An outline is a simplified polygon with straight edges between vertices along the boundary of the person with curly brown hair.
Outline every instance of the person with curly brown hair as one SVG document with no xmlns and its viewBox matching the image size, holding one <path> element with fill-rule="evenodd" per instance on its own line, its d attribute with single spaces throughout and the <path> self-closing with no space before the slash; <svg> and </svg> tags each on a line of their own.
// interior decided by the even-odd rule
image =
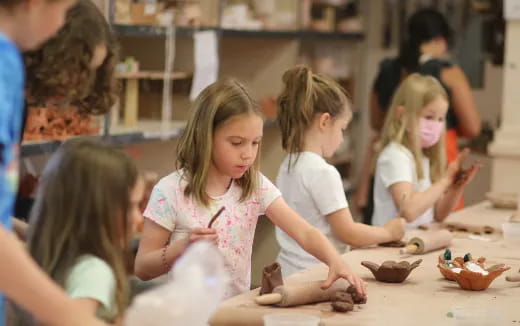
<svg viewBox="0 0 520 326">
<path fill-rule="evenodd" d="M 95 115 L 106 113 L 115 102 L 118 89 L 118 85 L 115 75 L 115 69 L 118 59 L 118 43 L 108 23 L 103 15 L 91 0 L 79 0 L 66 14 L 64 25 L 55 36 L 44 43 L 41 48 L 23 53 L 26 66 L 26 108 L 23 123 L 23 140 L 63 140 L 73 136 L 99 133 Z M 26 221 L 33 202 L 32 198 L 37 180 L 27 173 L 22 179 L 15 207 L 15 216 Z M 14 229 L 20 237 L 24 237 L 25 224 L 14 219 Z"/>
<path fill-rule="evenodd" d="M 24 140 L 62 140 L 72 136 L 98 133 L 97 127 L 93 115 L 106 113 L 114 103 L 117 90 L 117 82 L 114 75 L 118 57 L 118 44 L 107 21 L 95 5 L 90 0 L 80 0 L 67 14 L 65 24 L 61 30 L 38 50 L 26 53 L 24 57 L 27 71 L 26 97 L 28 108 L 27 122 L 25 127 Z"/>
</svg>

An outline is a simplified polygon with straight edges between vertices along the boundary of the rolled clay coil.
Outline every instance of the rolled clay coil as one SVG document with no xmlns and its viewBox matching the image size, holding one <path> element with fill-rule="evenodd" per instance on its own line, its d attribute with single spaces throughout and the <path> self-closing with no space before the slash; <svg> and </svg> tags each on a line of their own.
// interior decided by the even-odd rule
<svg viewBox="0 0 520 326">
<path fill-rule="evenodd" d="M 439 231 L 434 231 L 426 233 L 420 236 L 415 237 L 409 240 L 408 245 L 406 246 L 404 252 L 412 254 L 421 254 L 449 246 L 453 237 L 449 231 L 445 230 L 441 230 Z"/>
<path fill-rule="evenodd" d="M 340 280 L 335 282 L 332 286 L 325 290 L 320 289 L 324 281 L 308 282 L 297 284 L 279 286 L 274 289 L 272 293 L 259 296 L 255 298 L 255 303 L 262 305 L 276 305 L 282 307 L 286 307 L 310 304 L 321 302 L 329 301 L 336 291 L 340 289 L 345 289 L 348 287 Z"/>
</svg>

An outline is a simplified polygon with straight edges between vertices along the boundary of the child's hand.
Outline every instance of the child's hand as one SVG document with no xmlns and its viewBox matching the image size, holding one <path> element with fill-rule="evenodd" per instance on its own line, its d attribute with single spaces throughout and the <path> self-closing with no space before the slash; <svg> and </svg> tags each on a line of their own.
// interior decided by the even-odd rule
<svg viewBox="0 0 520 326">
<path fill-rule="evenodd" d="M 386 223 L 383 227 L 384 228 L 390 233 L 391 237 L 392 238 L 388 241 L 394 241 L 401 240 L 403 237 L 405 233 L 406 222 L 404 218 L 399 217 L 393 219 Z"/>
<path fill-rule="evenodd" d="M 456 189 L 460 189 L 464 187 L 471 182 L 474 177 L 480 169 L 482 166 L 479 162 L 475 162 L 467 169 L 462 169 L 457 173 L 454 181 L 452 185 L 452 187 Z"/>
<path fill-rule="evenodd" d="M 213 242 L 218 245 L 218 236 L 215 229 L 211 228 L 193 228 L 190 235 L 189 242 L 191 243 L 202 240 Z"/>
<path fill-rule="evenodd" d="M 464 162 L 469 155 L 469 151 L 470 150 L 466 149 L 457 155 L 456 160 L 449 164 L 446 176 L 450 182 L 450 187 L 453 189 L 460 189 L 467 185 L 474 177 L 481 167 L 481 165 L 478 161 L 473 163 L 470 168 L 466 169 L 462 168 Z"/>
<path fill-rule="evenodd" d="M 366 287 L 366 283 L 351 271 L 347 265 L 341 261 L 335 264 L 331 264 L 329 267 L 329 271 L 327 280 L 323 284 L 321 287 L 324 290 L 330 287 L 337 279 L 341 278 L 345 279 L 352 285 L 356 288 L 358 294 L 362 296 L 366 296 L 367 294 Z"/>
<path fill-rule="evenodd" d="M 464 149 L 463 151 L 459 153 L 454 161 L 449 164 L 446 172 L 444 177 L 448 179 L 449 185 L 453 185 L 457 178 L 457 174 L 462 170 L 462 167 L 464 162 L 467 158 L 469 154 L 469 149 Z"/>
</svg>

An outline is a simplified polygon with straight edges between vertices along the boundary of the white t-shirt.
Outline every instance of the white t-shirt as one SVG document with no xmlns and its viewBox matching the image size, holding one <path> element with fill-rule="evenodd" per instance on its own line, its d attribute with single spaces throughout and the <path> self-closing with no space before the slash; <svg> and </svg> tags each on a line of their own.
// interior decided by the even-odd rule
<svg viewBox="0 0 520 326">
<path fill-rule="evenodd" d="M 294 165 L 288 171 L 289 155 L 285 158 L 280 167 L 276 183 L 288 205 L 311 224 L 322 232 L 332 243 L 341 254 L 349 247 L 334 236 L 326 216 L 348 206 L 340 174 L 335 167 L 329 164 L 318 154 L 310 152 L 302 152 Z M 321 262 L 304 250 L 280 228 L 276 227 L 276 236 L 281 248 L 277 261 L 281 264 L 283 276 L 287 276 Z M 294 163 L 296 156 L 292 156 L 292 163 Z"/>
<path fill-rule="evenodd" d="M 394 142 L 385 147 L 378 158 L 375 173 L 374 198 L 374 212 L 372 220 L 372 224 L 381 226 L 393 218 L 397 217 L 398 211 L 389 188 L 394 184 L 400 182 L 408 182 L 412 184 L 414 192 L 423 192 L 431 186 L 429 163 L 429 159 L 424 157 L 422 164 L 424 179 L 418 180 L 414 158 L 410 150 L 404 146 Z M 416 228 L 421 225 L 431 223 L 434 217 L 434 211 L 433 206 L 420 216 L 413 222 L 407 224 L 407 228 Z"/>
<path fill-rule="evenodd" d="M 250 290 L 252 244 L 259 215 L 264 215 L 266 210 L 272 202 L 280 196 L 280 192 L 264 175 L 260 174 L 258 188 L 247 200 L 239 202 L 243 190 L 235 181 L 224 195 L 214 198 L 208 207 L 201 206 L 192 196 L 184 197 L 184 190 L 187 183 L 181 171 L 178 170 L 161 179 L 153 190 L 147 207 L 143 215 L 147 218 L 172 232 L 171 242 L 188 235 L 187 230 L 196 227 L 206 227 L 214 214 L 224 205 L 225 209 L 211 227 L 216 228 L 219 239 L 218 247 L 224 258 L 225 264 L 229 271 L 231 279 L 231 286 L 226 292 L 226 298 Z"/>
<path fill-rule="evenodd" d="M 75 265 L 71 267 L 65 282 L 65 290 L 70 297 L 76 299 L 91 299 L 99 302 L 100 306 L 96 314 L 100 318 L 108 322 L 112 322 L 117 316 L 117 309 L 115 301 L 116 291 L 116 281 L 114 273 L 109 265 L 101 259 L 95 256 L 87 254 L 79 257 Z"/>
</svg>

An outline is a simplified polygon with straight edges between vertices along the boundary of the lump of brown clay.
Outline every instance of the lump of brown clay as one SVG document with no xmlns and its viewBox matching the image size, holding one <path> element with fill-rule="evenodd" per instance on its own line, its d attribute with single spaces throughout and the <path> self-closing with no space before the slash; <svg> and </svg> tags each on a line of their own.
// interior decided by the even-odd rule
<svg viewBox="0 0 520 326">
<path fill-rule="evenodd" d="M 383 247 L 399 248 L 404 247 L 406 246 L 406 242 L 402 241 L 389 241 L 391 242 L 386 242 L 378 244 L 378 246 Z"/>
<path fill-rule="evenodd" d="M 423 259 L 420 259 L 411 264 L 406 261 L 397 262 L 393 261 L 386 261 L 380 266 L 374 262 L 364 261 L 360 264 L 369 269 L 377 280 L 382 282 L 393 283 L 401 283 L 408 277 L 412 270 L 419 266 Z"/>
<path fill-rule="evenodd" d="M 278 286 L 283 286 L 283 280 L 281 271 L 281 267 L 276 261 L 272 264 L 264 267 L 263 272 L 260 293 L 260 295 L 272 293 L 273 290 Z"/>
<path fill-rule="evenodd" d="M 348 302 L 336 301 L 331 304 L 334 311 L 339 312 L 345 312 L 352 311 L 353 309 L 353 304 Z"/>
<path fill-rule="evenodd" d="M 334 293 L 334 294 L 331 301 L 335 301 L 348 302 L 352 304 L 354 303 L 353 299 L 351 294 L 346 292 L 347 291 L 338 291 Z"/>
<path fill-rule="evenodd" d="M 353 300 L 355 304 L 366 304 L 367 300 L 367 298 L 366 296 L 362 296 L 357 293 L 357 291 L 354 286 L 353 287 L 352 285 L 347 288 L 347 293 L 351 294 Z"/>
</svg>

